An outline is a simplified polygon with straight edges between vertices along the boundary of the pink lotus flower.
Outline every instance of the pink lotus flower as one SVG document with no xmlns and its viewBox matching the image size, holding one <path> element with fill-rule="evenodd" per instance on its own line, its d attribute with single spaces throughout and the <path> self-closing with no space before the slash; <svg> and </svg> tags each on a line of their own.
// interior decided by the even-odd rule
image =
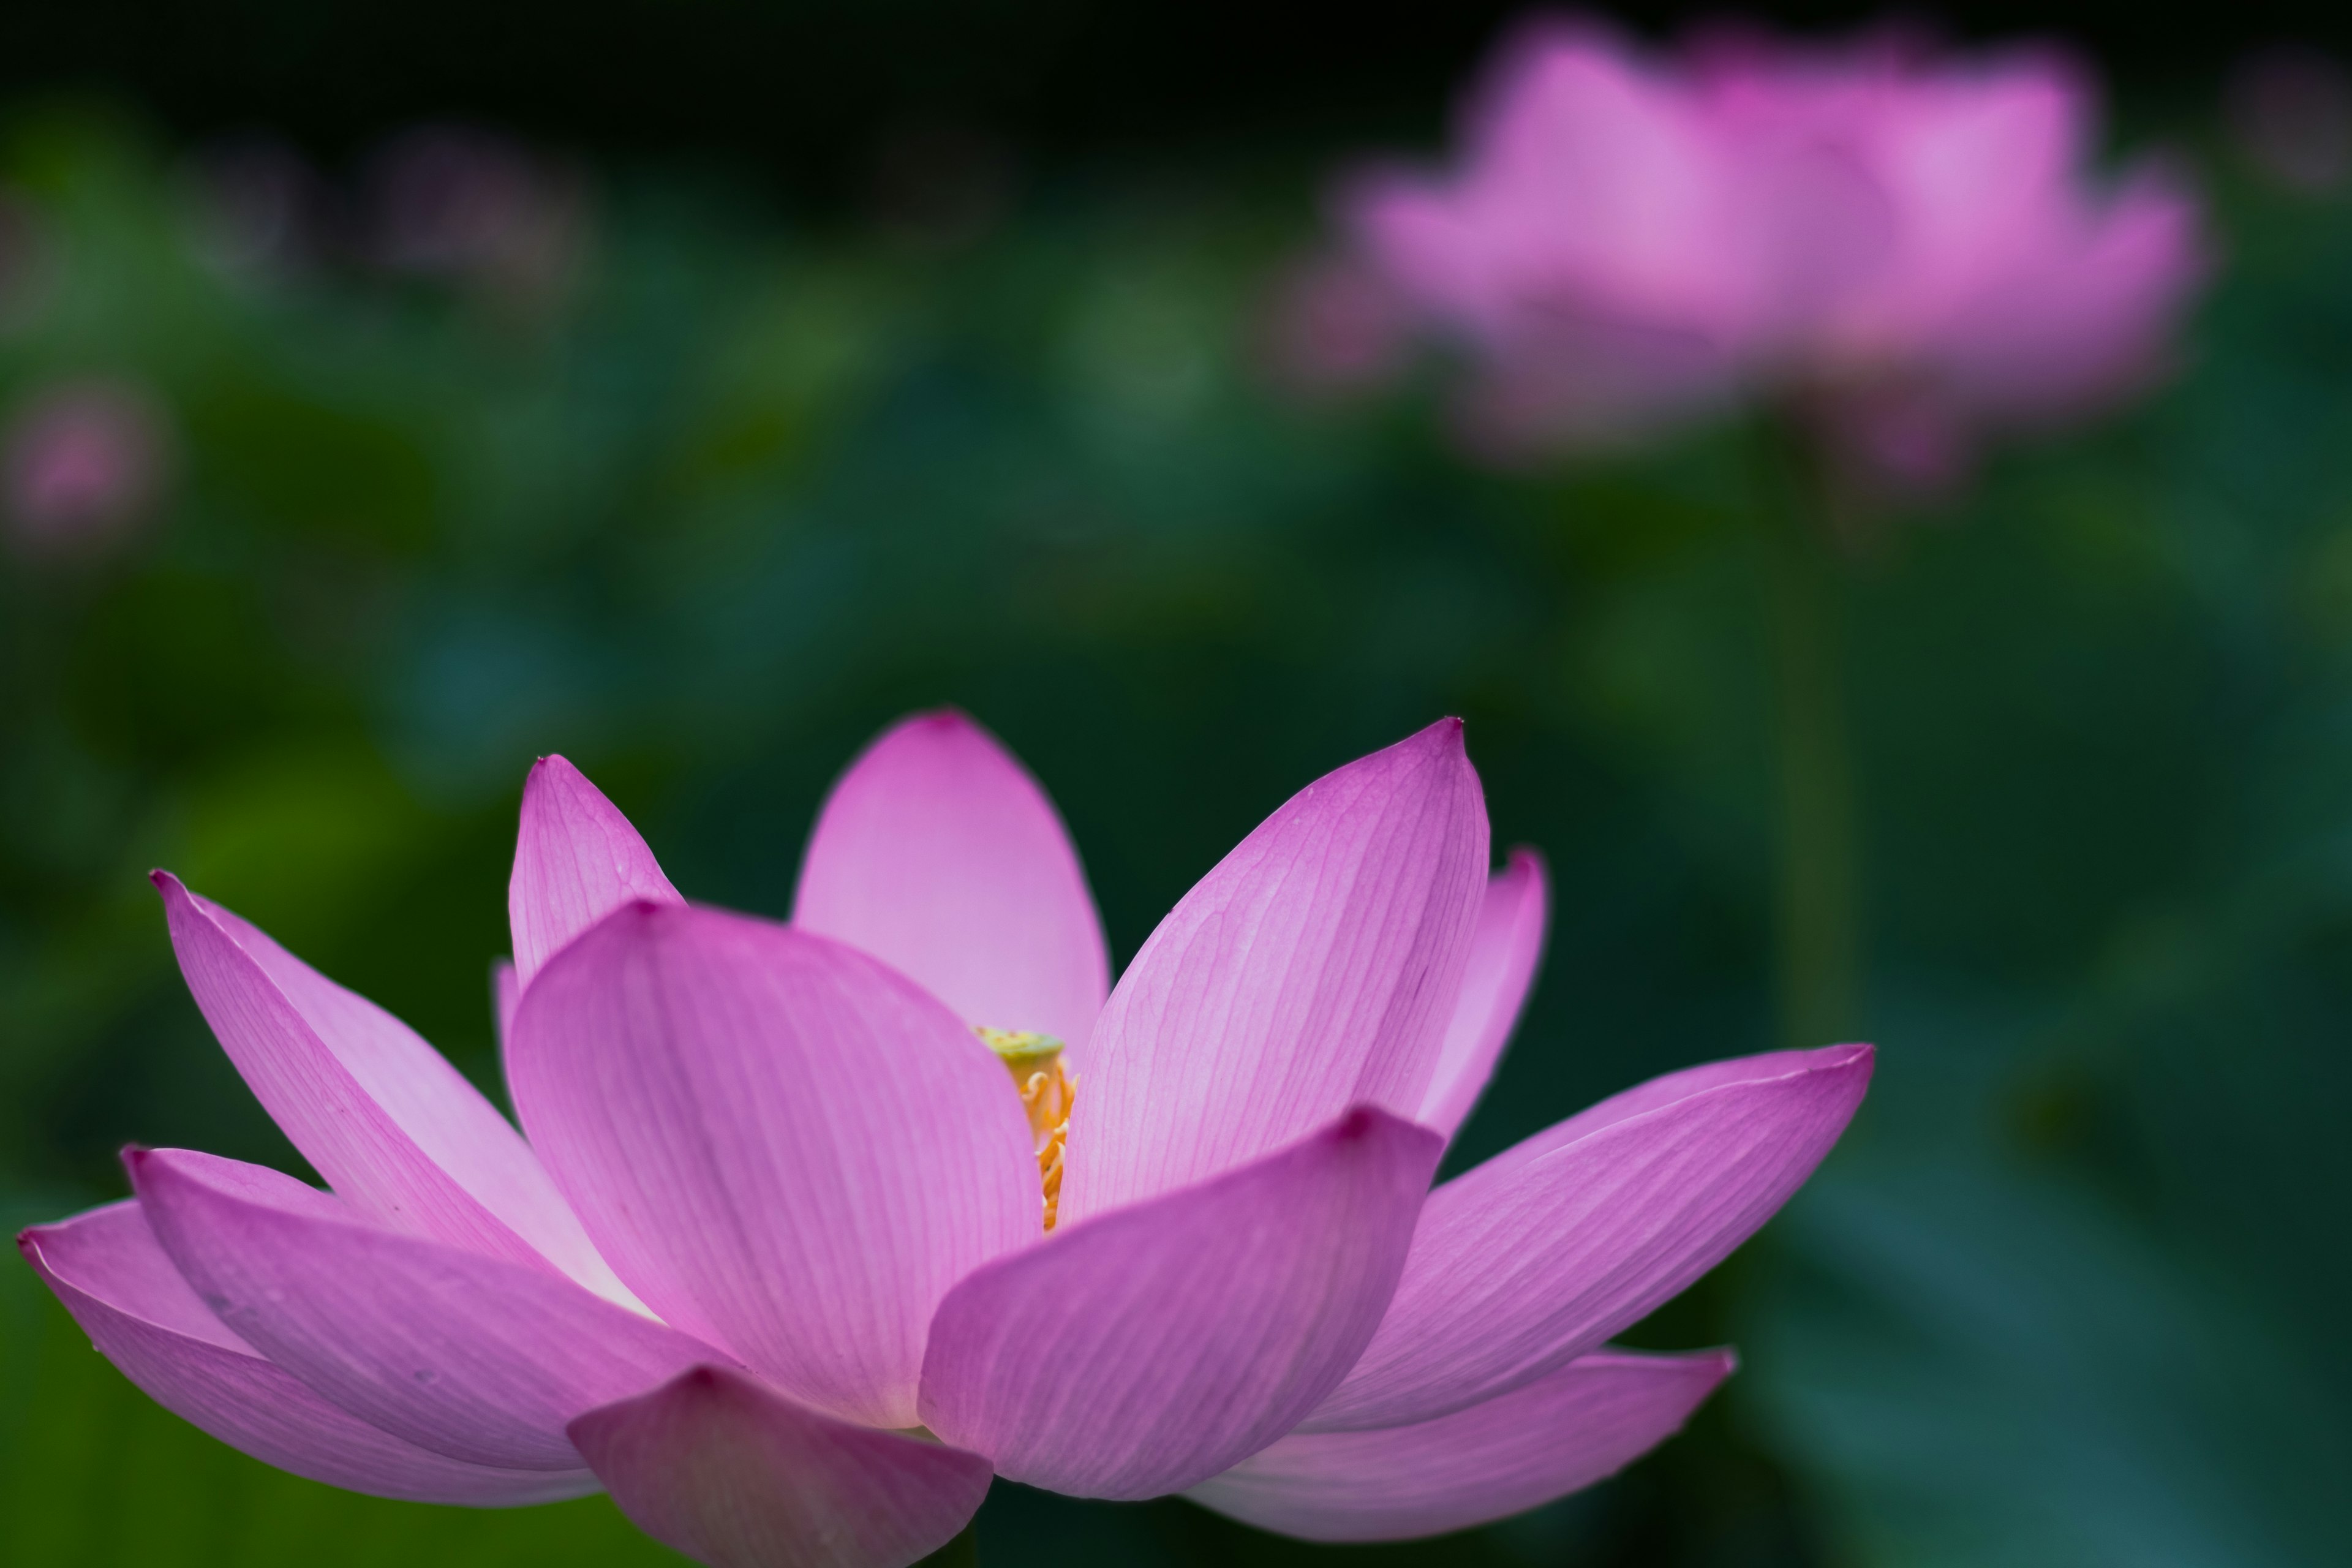
<svg viewBox="0 0 2352 1568">
<path fill-rule="evenodd" d="M 0 491 L 18 550 L 35 556 L 91 552 L 119 540 L 155 510 L 173 468 L 171 425 L 157 397 L 138 383 L 101 378 L 57 383 L 34 394 L 11 416 L 0 438 Z"/>
<path fill-rule="evenodd" d="M 1870 1076 L 1868 1047 L 1765 1056 L 1689 1069 L 1619 1095 L 1431 1193 L 1432 1171 L 1493 1068 L 1535 970 L 1547 905 L 1541 863 L 1523 851 L 1490 880 L 1483 795 L 1452 721 L 1329 774 L 1281 807 L 1178 903 L 1112 989 L 1098 920 L 1058 816 L 1026 772 L 968 720 L 944 713 L 890 731 L 840 781 L 814 832 L 790 926 L 684 903 L 629 823 L 559 757 L 531 773 L 510 891 L 515 964 L 500 990 L 505 1066 L 528 1142 L 424 1041 L 384 1012 L 311 972 L 254 928 L 158 873 L 176 950 L 197 1004 L 257 1095 L 334 1191 L 201 1152 L 132 1151 L 134 1199 L 24 1235 L 24 1252 L 105 1353 L 159 1401 L 230 1443 L 296 1473 L 381 1495 L 489 1506 L 608 1490 L 648 1533 L 710 1563 L 907 1564 L 955 1535 L 997 1474 L 1083 1496 L 1130 1500 L 1181 1490 L 1234 1517 L 1316 1539 L 1372 1539 L 1451 1530 L 1518 1510 L 1611 1473 L 1669 1434 L 1732 1368 L 1731 1354 L 1634 1355 L 1603 1343 L 1716 1264 L 1790 1195 L 1841 1132 Z"/>
<path fill-rule="evenodd" d="M 1359 250 L 1436 324 L 1465 342 L 1483 367 L 1470 415 L 1476 436 L 1509 450 L 1612 437 L 1759 393 L 1825 407 L 1831 435 L 1905 478 L 1955 465 L 1972 427 L 2064 416 L 2120 393 L 2160 363 L 2169 321 L 2203 270 L 2195 202 L 2161 171 L 2143 165 L 2111 191 L 2097 190 L 2084 169 L 2096 128 L 2092 95 L 2074 69 L 2045 52 L 1937 60 L 1889 38 L 1824 49 L 1722 39 L 1672 59 L 1643 55 L 1597 24 L 1570 21 L 1528 33 L 1508 50 L 1466 120 L 1463 162 L 1449 172 L 1373 171 L 1347 185 L 1342 216 Z"/>
</svg>

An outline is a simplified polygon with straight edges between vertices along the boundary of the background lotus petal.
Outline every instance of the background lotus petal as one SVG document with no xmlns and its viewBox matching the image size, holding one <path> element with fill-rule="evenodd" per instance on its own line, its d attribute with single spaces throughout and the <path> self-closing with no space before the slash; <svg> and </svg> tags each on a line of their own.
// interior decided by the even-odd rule
<svg viewBox="0 0 2352 1568">
<path fill-rule="evenodd" d="M 1288 1436 L 1186 1494 L 1195 1501 L 1262 1528 L 1320 1542 L 1380 1541 L 1445 1533 L 1515 1514 L 1606 1479 L 1673 1434 L 1737 1365 L 1731 1352 L 1717 1351 L 1673 1357 L 1607 1352 L 1588 1355 L 1494 1399 L 1417 1425 Z"/>
<path fill-rule="evenodd" d="M 1459 163 L 1440 174 L 1379 170 L 1343 180 L 1341 210 L 1361 257 L 1479 361 L 1468 405 L 1473 447 L 1486 457 L 1520 458 L 1643 431 L 1729 403 L 1830 405 L 1820 436 L 1884 427 L 1882 403 L 1929 402 L 1947 410 L 1953 450 L 1966 450 L 1968 425 L 2074 415 L 2144 380 L 2208 266 L 2197 203 L 2142 168 L 2113 193 L 2089 169 L 2097 127 L 2090 86 L 2074 64 L 2044 48 L 1953 60 L 1880 37 L 1802 44 L 1760 35 L 1669 52 L 1646 49 L 1591 19 L 1553 19 L 1520 30 L 1499 52 L 1462 129 Z"/>
<path fill-rule="evenodd" d="M 329 1404 L 246 1344 L 206 1308 L 159 1247 L 137 1202 L 124 1202 L 24 1233 L 18 1243 L 27 1260 L 106 1357 L 154 1401 L 213 1436 L 266 1463 L 332 1486 L 389 1498 L 481 1507 L 521 1506 L 583 1495 L 597 1489 L 595 1479 L 584 1470 L 506 1470 L 471 1464 L 405 1442 Z"/>
<path fill-rule="evenodd" d="M 1290 1148 L 1170 1195 L 1058 1228 L 1045 1243 L 974 1272 L 941 1302 L 923 1368 L 921 1420 L 945 1439 L 986 1455 L 1006 1477 L 1082 1496 L 1139 1499 L 1181 1489 L 1224 1468 L 1292 1427 L 1354 1363 L 1392 1289 L 1442 1140 L 1376 1109 L 1361 1109 Z"/>
<path fill-rule="evenodd" d="M 325 1178 L 358 1211 L 398 1229 L 497 1258 L 561 1269 L 589 1288 L 621 1300 L 626 1297 L 529 1147 L 482 1095 L 421 1037 L 381 1007 L 320 977 L 248 923 L 186 890 L 176 879 L 159 871 L 153 880 L 162 894 L 184 976 L 217 1039 L 274 1121 Z"/>
<path fill-rule="evenodd" d="M 526 986 L 555 952 L 621 905 L 638 899 L 661 903 L 683 902 L 634 826 L 575 768 L 562 756 L 547 756 L 536 763 L 527 782 L 508 901 L 517 981 Z"/>
<path fill-rule="evenodd" d="M 1591 1349 L 1686 1288 L 1761 1226 L 1809 1176 L 1843 1131 L 1870 1082 L 1873 1056 L 1868 1047 L 1840 1047 L 1724 1064 L 1631 1091 L 1622 1115 L 1613 1100 L 1522 1144 L 1432 1193 L 1394 1300 L 1359 1365 L 1304 1425 L 1310 1431 L 1338 1431 L 1425 1421 L 1518 1386 Z"/>
<path fill-rule="evenodd" d="M 1054 806 L 1035 780 L 992 735 L 960 712 L 943 711 L 910 717 L 879 737 L 846 771 L 825 800 L 803 859 L 793 907 L 793 923 L 860 948 L 911 976 L 971 1025 L 1052 1035 L 1079 1056 L 1109 988 L 1108 961 L 1098 918 L 1074 847 Z"/>
<path fill-rule="evenodd" d="M 516 1102 L 538 1148 L 621 1275 L 667 1321 L 709 1333 L 794 1397 L 839 1415 L 883 1426 L 912 1426 L 925 1332 L 941 1296 L 974 1267 L 1041 1234 L 1042 1201 L 1029 1128 L 1013 1081 L 993 1054 L 935 998 L 877 960 L 825 938 L 770 922 L 699 909 L 635 904 L 610 917 L 551 963 L 524 993 L 510 1055 Z"/>
<path fill-rule="evenodd" d="M 792 1402 L 741 1373 L 698 1365 L 653 1392 L 585 1413 L 570 1423 L 569 1434 L 626 1514 L 649 1534 L 715 1568 L 766 1568 L 778 1563 L 823 1568 L 905 1568 L 944 1544 L 973 1516 L 988 1489 L 992 1473 L 985 1459 L 934 1442 L 836 1421 Z"/>
<path fill-rule="evenodd" d="M 1458 997 L 1447 1027 L 1432 1081 L 1416 1121 L 1452 1138 L 1481 1096 L 1518 1019 L 1541 959 L 1548 914 L 1548 880 L 1541 857 L 1531 849 L 1516 848 L 1504 870 L 1489 879 Z"/>
<path fill-rule="evenodd" d="M 1212 869 L 1161 921 L 1123 975 L 1097 1025 L 1070 1128 L 1063 1223 L 1192 1184 L 1282 1146 L 1361 1101 L 1411 1116 L 1425 1094 L 1472 939 L 1487 860 L 1487 822 L 1476 776 L 1463 750 L 1460 721 L 1449 720 L 1330 773 L 1295 795 Z"/>
<path fill-rule="evenodd" d="M 142 1208 L 164 1252 L 229 1330 L 324 1399 L 396 1436 L 448 1457 L 496 1468 L 572 1472 L 583 1463 L 563 1435 L 563 1424 L 589 1408 L 641 1392 L 714 1353 L 709 1348 L 549 1273 L 383 1230 L 358 1217 L 331 1197 L 268 1170 L 183 1151 L 134 1151 L 128 1161 Z"/>
</svg>

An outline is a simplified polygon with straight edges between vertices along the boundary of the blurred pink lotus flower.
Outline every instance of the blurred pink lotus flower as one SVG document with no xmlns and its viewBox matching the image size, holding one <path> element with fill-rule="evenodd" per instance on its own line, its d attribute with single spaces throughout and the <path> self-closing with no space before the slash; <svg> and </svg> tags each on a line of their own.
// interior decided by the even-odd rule
<svg viewBox="0 0 2352 1568">
<path fill-rule="evenodd" d="M 2072 416 L 2126 391 L 2161 365 L 2171 320 L 2205 269 L 2196 202 L 2168 174 L 2146 164 L 2103 190 L 2085 171 L 2095 127 L 2093 93 L 2067 63 L 2042 51 L 1940 58 L 1889 37 L 1822 48 L 1721 36 L 1670 58 L 1640 52 L 1597 22 L 1546 24 L 1510 46 L 1465 120 L 1462 161 L 1440 173 L 1389 168 L 1357 174 L 1339 194 L 1343 223 L 1360 255 L 1415 302 L 1426 321 L 1465 342 L 1481 368 L 1465 411 L 1472 437 L 1493 451 L 1525 454 L 1635 435 L 1689 414 L 1757 396 L 1782 399 L 1860 445 L 1863 462 L 1941 472 L 1962 461 L 1972 431 Z"/>
<path fill-rule="evenodd" d="M 1416 323 L 1411 300 L 1377 270 L 1350 257 L 1315 256 L 1299 259 L 1283 269 L 1275 279 L 1262 321 L 1260 357 L 1277 381 L 1293 391 L 1310 395 L 1339 395 L 1369 390 L 1391 381 L 1406 361 Z"/>
<path fill-rule="evenodd" d="M 143 519 L 159 500 L 170 468 L 173 443 L 161 403 L 134 382 L 93 377 L 55 384 L 34 394 L 11 416 L 0 443 L 0 480 L 4 480 L 5 510 L 18 548 L 26 553 L 53 555 L 88 552 L 115 540 Z"/>
<path fill-rule="evenodd" d="M 1693 1068 L 1620 1094 L 1431 1192 L 1439 1154 L 1492 1073 L 1536 969 L 1547 910 L 1541 862 L 1523 850 L 1490 879 L 1483 794 L 1450 720 L 1317 781 L 1272 815 L 1174 907 L 1113 989 L 1097 915 L 1057 813 L 1023 767 L 966 719 L 932 713 L 892 729 L 836 784 L 810 840 L 791 925 L 685 904 L 630 824 L 560 757 L 531 773 L 509 895 L 515 959 L 498 986 L 505 1070 L 528 1141 L 413 1031 L 159 871 L 182 971 L 225 1049 L 332 1194 L 266 1169 L 184 1151 L 131 1151 L 134 1199 L 24 1234 L 24 1253 L 105 1353 L 152 1396 L 220 1438 L 296 1473 L 378 1494 L 491 1507 L 607 1490 L 648 1533 L 709 1563 L 908 1564 L 956 1535 L 996 1475 L 1090 1498 L 1180 1493 L 1252 1523 L 1321 1540 L 1381 1539 L 1449 1531 L 1519 1510 L 1606 1476 L 1674 1432 L 1734 1365 L 1730 1352 L 1636 1355 L 1604 1342 L 1700 1277 L 1780 1206 L 1833 1143 L 1866 1089 L 1869 1047 L 1777 1054 Z"/>
<path fill-rule="evenodd" d="M 458 125 L 425 125 L 392 138 L 376 154 L 365 184 L 367 249 L 373 260 L 390 270 L 465 283 L 501 304 L 529 309 L 552 303 L 569 288 L 589 246 L 591 217 L 588 186 L 579 173 L 541 157 L 520 142 L 493 132 Z"/>
</svg>

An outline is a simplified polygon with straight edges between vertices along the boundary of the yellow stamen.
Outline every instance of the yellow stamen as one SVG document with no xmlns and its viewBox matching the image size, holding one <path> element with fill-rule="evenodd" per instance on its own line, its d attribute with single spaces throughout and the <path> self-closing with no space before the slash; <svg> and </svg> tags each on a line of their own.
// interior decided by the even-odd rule
<svg viewBox="0 0 2352 1568">
<path fill-rule="evenodd" d="M 1044 1202 L 1044 1229 L 1051 1232 L 1056 1221 L 1069 1116 L 1079 1080 L 1066 1073 L 1060 1059 L 1064 1043 L 1053 1037 L 1028 1031 L 1009 1031 L 976 1026 L 975 1033 L 996 1053 L 1013 1077 L 1033 1131 Z"/>
</svg>

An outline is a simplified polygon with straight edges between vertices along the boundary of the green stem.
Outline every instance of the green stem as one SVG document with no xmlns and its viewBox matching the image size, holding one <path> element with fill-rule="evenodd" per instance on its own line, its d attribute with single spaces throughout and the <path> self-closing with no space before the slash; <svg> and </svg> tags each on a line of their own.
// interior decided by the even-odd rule
<svg viewBox="0 0 2352 1568">
<path fill-rule="evenodd" d="M 1849 1039 L 1857 1027 L 1860 952 L 1854 795 L 1847 738 L 1841 647 L 1843 563 L 1826 494 L 1800 441 L 1778 426 L 1765 436 L 1759 468 L 1773 652 L 1780 794 L 1778 936 L 1782 1043 L 1789 1047 L 1808 1047 Z"/>
</svg>

